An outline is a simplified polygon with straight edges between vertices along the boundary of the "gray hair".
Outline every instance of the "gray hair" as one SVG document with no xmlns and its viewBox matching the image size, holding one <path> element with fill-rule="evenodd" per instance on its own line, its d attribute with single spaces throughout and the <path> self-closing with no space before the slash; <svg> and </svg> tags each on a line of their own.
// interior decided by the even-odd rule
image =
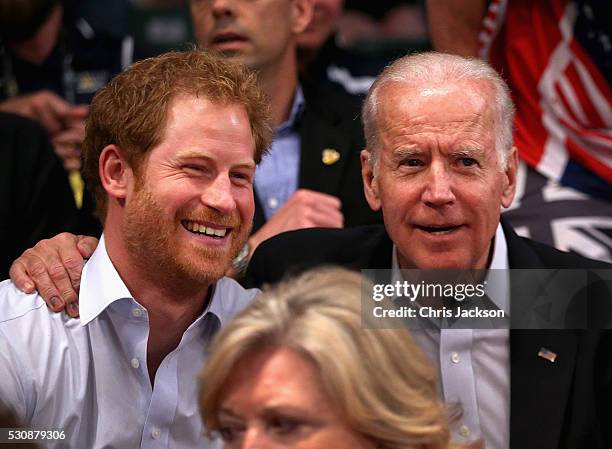
<svg viewBox="0 0 612 449">
<path fill-rule="evenodd" d="M 492 67 L 482 60 L 455 55 L 433 52 L 426 52 L 405 56 L 395 61 L 385 69 L 372 85 L 363 104 L 362 115 L 363 124 L 367 147 L 371 154 L 370 163 L 375 165 L 379 145 L 377 115 L 379 102 L 380 88 L 389 83 L 399 83 L 411 88 L 429 86 L 445 82 L 478 81 L 484 81 L 489 83 L 493 89 L 495 98 L 495 143 L 502 169 L 506 168 L 509 154 L 513 144 L 513 126 L 514 106 L 511 99 L 509 88 L 500 76 Z"/>
</svg>

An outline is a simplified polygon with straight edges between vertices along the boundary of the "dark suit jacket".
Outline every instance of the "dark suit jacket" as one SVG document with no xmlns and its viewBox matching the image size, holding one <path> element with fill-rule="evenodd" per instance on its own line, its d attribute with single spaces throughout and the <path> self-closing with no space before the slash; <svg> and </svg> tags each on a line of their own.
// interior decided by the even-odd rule
<svg viewBox="0 0 612 449">
<path fill-rule="evenodd" d="M 79 217 L 66 174 L 59 159 L 56 155 L 45 131 L 38 124 L 20 116 L 0 113 L 0 280 L 7 278 L 10 265 L 25 249 L 33 247 L 39 240 L 51 237 L 63 231 L 77 232 Z"/>
<path fill-rule="evenodd" d="M 354 98 L 317 89 L 313 86 L 303 85 L 304 99 L 304 108 L 298 122 L 300 141 L 300 161 L 298 187 L 317 191 L 335 196 L 341 200 L 345 226 L 353 226 L 377 223 L 383 223 L 380 213 L 371 211 L 365 199 L 361 175 L 360 152 L 365 147 L 359 116 L 359 105 Z M 328 148 L 335 149 L 340 155 L 339 160 L 332 165 L 325 165 L 322 161 L 322 151 Z M 254 232 L 265 223 L 265 217 L 259 200 L 256 195 L 255 200 L 256 207 L 253 228 Z"/>
<path fill-rule="evenodd" d="M 612 332 L 604 330 L 512 330 L 510 334 L 511 384 L 511 449 L 583 448 L 587 449 L 612 447 L 612 438 L 605 426 L 612 422 Z M 263 243 L 255 252 L 247 273 L 247 285 L 256 286 L 277 281 L 287 273 L 295 273 L 321 264 L 339 265 L 354 269 L 390 269 L 392 244 L 382 225 L 341 230 L 309 229 L 284 233 Z M 584 268 L 611 269 L 610 265 L 562 252 L 548 246 L 517 236 L 511 228 L 504 226 L 508 249 L 509 267 L 514 268 L 534 269 L 557 268 Z M 538 356 L 539 348 L 546 348 L 558 354 L 553 364 Z"/>
</svg>

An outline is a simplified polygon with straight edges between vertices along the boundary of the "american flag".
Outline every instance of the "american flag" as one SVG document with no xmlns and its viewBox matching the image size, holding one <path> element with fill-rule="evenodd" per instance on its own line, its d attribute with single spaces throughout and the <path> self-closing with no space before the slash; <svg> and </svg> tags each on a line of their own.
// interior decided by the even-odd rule
<svg viewBox="0 0 612 449">
<path fill-rule="evenodd" d="M 479 36 L 480 56 L 491 63 L 502 75 L 509 84 L 517 110 L 514 139 L 521 157 L 539 172 L 557 181 L 562 178 L 569 160 L 573 160 L 601 178 L 612 184 L 612 3 L 608 0 L 592 1 L 544 0 L 492 0 L 482 24 L 482 29 Z"/>
</svg>

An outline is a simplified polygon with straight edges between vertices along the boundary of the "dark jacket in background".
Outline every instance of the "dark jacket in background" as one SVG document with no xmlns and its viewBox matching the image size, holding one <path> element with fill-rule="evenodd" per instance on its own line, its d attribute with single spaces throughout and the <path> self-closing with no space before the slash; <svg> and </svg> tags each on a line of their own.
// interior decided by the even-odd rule
<svg viewBox="0 0 612 449">
<path fill-rule="evenodd" d="M 35 245 L 39 240 L 53 236 L 64 231 L 77 232 L 79 217 L 68 181 L 60 160 L 56 155 L 45 131 L 36 123 L 16 115 L 0 113 L 0 279 L 8 278 L 8 270 L 12 261 L 26 249 Z"/>
<path fill-rule="evenodd" d="M 340 199 L 345 222 L 345 226 L 356 226 L 382 222 L 382 214 L 373 212 L 366 202 L 361 174 L 360 152 L 365 147 L 360 119 L 360 102 L 349 96 L 317 89 L 315 86 L 303 85 L 304 99 L 304 107 L 297 124 L 300 138 L 300 164 L 298 174 L 298 188 L 304 188 L 332 195 Z M 266 222 L 259 199 L 255 196 L 255 212 L 253 230 L 257 230 Z M 332 149 L 338 152 L 340 158 L 332 165 L 324 164 L 322 158 L 324 149 Z"/>
</svg>

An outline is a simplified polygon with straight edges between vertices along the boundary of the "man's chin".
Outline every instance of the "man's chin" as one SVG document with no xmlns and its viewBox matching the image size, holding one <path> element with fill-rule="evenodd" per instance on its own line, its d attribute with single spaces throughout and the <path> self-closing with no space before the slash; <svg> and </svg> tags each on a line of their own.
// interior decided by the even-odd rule
<svg viewBox="0 0 612 449">
<path fill-rule="evenodd" d="M 221 51 L 221 54 L 228 60 L 232 62 L 247 68 L 250 70 L 256 71 L 261 68 L 261 64 L 254 58 L 250 55 L 241 50 L 231 49 Z"/>
<path fill-rule="evenodd" d="M 242 65 L 248 66 L 247 58 L 243 51 L 237 49 L 229 48 L 224 49 L 217 49 L 218 52 L 225 58 L 235 63 Z"/>
<path fill-rule="evenodd" d="M 464 255 L 458 254 L 453 254 L 448 252 L 444 253 L 429 252 L 431 253 L 423 254 L 420 258 L 418 255 L 402 265 L 406 265 L 409 267 L 425 270 L 443 270 L 466 269 L 472 268 L 469 258 Z"/>
<path fill-rule="evenodd" d="M 181 271 L 193 282 L 204 284 L 214 283 L 224 276 L 230 266 L 231 262 L 231 258 L 218 259 L 220 258 L 212 259 L 206 258 L 208 259 L 188 260 L 183 260 Z"/>
</svg>

